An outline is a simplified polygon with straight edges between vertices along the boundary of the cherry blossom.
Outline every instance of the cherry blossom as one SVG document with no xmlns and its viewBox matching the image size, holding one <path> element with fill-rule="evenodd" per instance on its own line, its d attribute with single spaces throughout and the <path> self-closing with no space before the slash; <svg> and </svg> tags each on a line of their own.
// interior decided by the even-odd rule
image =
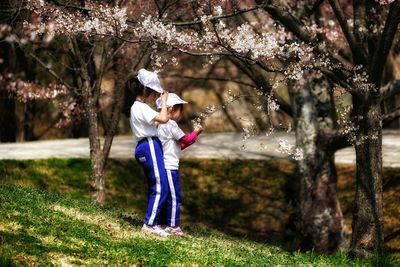
<svg viewBox="0 0 400 267">
<path fill-rule="evenodd" d="M 80 34 L 91 35 L 89 34 L 110 35 L 120 35 L 128 28 L 126 10 L 117 6 L 113 7 L 93 1 L 85 1 L 85 6 L 73 11 L 67 12 L 52 4 L 46 3 L 41 0 L 27 0 L 27 8 L 40 17 L 40 22 L 35 32 L 36 33 L 41 34 L 48 32 L 51 34 L 63 34 L 67 35 Z"/>
</svg>

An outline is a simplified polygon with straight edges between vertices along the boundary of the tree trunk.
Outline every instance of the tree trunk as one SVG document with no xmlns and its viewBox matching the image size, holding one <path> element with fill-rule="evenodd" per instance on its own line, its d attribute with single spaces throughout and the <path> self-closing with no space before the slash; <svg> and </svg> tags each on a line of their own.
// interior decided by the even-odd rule
<svg viewBox="0 0 400 267">
<path fill-rule="evenodd" d="M 102 204 L 105 202 L 105 195 L 104 168 L 104 159 L 101 147 L 100 140 L 98 120 L 98 115 L 97 111 L 96 98 L 92 93 L 88 93 L 90 94 L 86 102 L 86 113 L 88 118 L 89 134 L 90 153 L 91 163 L 91 178 L 92 196 L 92 200 L 97 203 Z M 88 90 L 92 91 L 93 89 L 89 86 Z"/>
<path fill-rule="evenodd" d="M 350 255 L 354 257 L 368 257 L 373 253 L 377 253 L 381 252 L 383 243 L 383 213 L 382 190 L 382 139 L 381 116 L 381 110 L 379 102 L 375 100 L 367 102 L 358 108 L 358 114 L 363 115 L 359 123 L 359 133 L 356 146 L 356 165 L 357 169 L 356 178 L 356 192 L 352 228 L 353 229 L 350 252 Z"/>
<path fill-rule="evenodd" d="M 109 57 L 110 51 L 117 51 L 120 46 L 119 42 L 100 42 L 96 44 L 101 57 L 100 63 L 97 67 L 93 62 L 92 53 L 87 53 L 91 56 L 85 60 L 92 62 L 94 64 L 87 64 L 83 59 L 78 43 L 76 39 L 71 39 L 71 48 L 75 57 L 79 63 L 79 75 L 80 79 L 78 83 L 81 87 L 83 94 L 83 99 L 87 120 L 90 148 L 92 200 L 96 203 L 103 204 L 106 198 L 105 179 L 105 167 L 109 154 L 114 136 L 116 132 L 123 102 L 122 85 L 121 81 L 116 82 L 117 86 L 114 90 L 113 100 L 110 108 L 111 114 L 107 129 L 104 129 L 105 133 L 103 148 L 101 145 L 101 135 L 99 127 L 99 114 L 100 106 L 99 101 L 101 94 L 101 85 L 102 81 Z"/>
<path fill-rule="evenodd" d="M 8 97 L 8 93 L 6 89 L 0 88 L 0 142 L 16 142 L 17 132 L 17 122 L 15 104 L 15 100 Z"/>
<path fill-rule="evenodd" d="M 98 120 L 98 111 L 99 109 L 98 100 L 100 96 L 100 90 L 101 80 L 104 69 L 101 69 L 101 73 L 95 73 L 95 68 L 83 60 L 85 59 L 89 62 L 93 61 L 91 54 L 87 56 L 82 52 L 77 40 L 72 38 L 70 41 L 70 47 L 79 65 L 79 73 L 80 81 L 79 83 L 83 94 L 83 98 L 88 127 L 90 151 L 91 167 L 91 176 L 92 200 L 96 203 L 103 204 L 105 201 L 105 195 L 104 168 L 106 159 L 103 154 L 101 147 Z M 102 58 L 102 62 L 104 63 L 104 58 Z"/>
<path fill-rule="evenodd" d="M 24 104 L 23 125 L 23 132 L 24 140 L 27 141 L 32 141 L 37 140 L 36 136 L 34 134 L 34 120 L 36 112 L 36 105 L 35 100 L 31 100 Z"/>
<path fill-rule="evenodd" d="M 328 91 L 329 85 L 325 78 L 318 76 L 309 84 L 297 91 L 291 90 L 291 95 L 294 108 L 294 117 L 296 132 L 296 143 L 303 151 L 303 158 L 297 162 L 300 176 L 300 188 L 298 210 L 299 227 L 298 232 L 300 234 L 299 241 L 300 249 L 304 251 L 309 251 L 311 250 L 322 253 L 335 253 L 343 242 L 343 218 L 336 192 L 337 177 L 334 161 L 334 151 L 328 151 L 324 136 L 333 130 L 332 113 L 332 109 L 330 103 L 330 97 Z"/>
<path fill-rule="evenodd" d="M 0 83 L 0 142 L 16 142 L 17 138 L 17 125 L 16 106 L 15 99 L 11 98 L 7 89 L 4 83 Z M 9 63 L 14 60 L 14 56 L 11 52 L 10 44 L 6 42 L 0 42 L 0 57 L 4 62 L 0 66 L 0 74 L 3 74 L 11 64 Z M 10 4 L 9 3 L 3 5 L 6 7 Z"/>
</svg>

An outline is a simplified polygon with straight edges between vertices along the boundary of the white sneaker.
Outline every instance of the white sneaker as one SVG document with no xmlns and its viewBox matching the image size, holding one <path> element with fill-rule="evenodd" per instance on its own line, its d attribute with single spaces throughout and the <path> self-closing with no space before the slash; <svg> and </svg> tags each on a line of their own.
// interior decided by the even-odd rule
<svg viewBox="0 0 400 267">
<path fill-rule="evenodd" d="M 169 226 L 165 228 L 165 232 L 169 233 L 169 234 L 181 236 L 185 235 L 181 228 L 179 226 L 175 227 L 171 227 Z"/>
<path fill-rule="evenodd" d="M 163 237 L 168 237 L 170 234 L 163 230 L 159 225 L 151 226 L 144 224 L 142 228 L 142 232 L 154 234 Z"/>
</svg>

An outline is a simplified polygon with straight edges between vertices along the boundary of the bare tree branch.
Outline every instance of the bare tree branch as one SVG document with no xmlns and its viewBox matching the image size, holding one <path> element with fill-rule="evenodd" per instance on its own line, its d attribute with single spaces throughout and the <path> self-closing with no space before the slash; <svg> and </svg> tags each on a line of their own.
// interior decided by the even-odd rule
<svg viewBox="0 0 400 267">
<path fill-rule="evenodd" d="M 323 0 L 316 0 L 313 5 L 311 9 L 305 9 L 303 13 L 299 15 L 300 20 L 305 17 L 309 17 L 315 13 L 323 2 L 325 1 Z"/>
<path fill-rule="evenodd" d="M 256 0 L 257 4 L 261 5 L 264 3 L 268 3 L 264 5 L 264 10 L 268 12 L 269 14 L 280 22 L 288 29 L 292 32 L 301 40 L 307 43 L 311 43 L 313 39 L 312 35 L 310 34 L 304 26 L 297 18 L 293 16 L 287 8 L 284 8 L 285 4 L 283 1 L 275 1 L 271 4 L 270 1 Z"/>
<path fill-rule="evenodd" d="M 83 6 L 79 6 L 70 4 L 65 4 L 57 0 L 49 0 L 49 2 L 51 2 L 55 4 L 56 5 L 68 8 L 76 9 L 82 11 L 88 12 L 92 11 L 92 10 Z"/>
<path fill-rule="evenodd" d="M 326 134 L 322 137 L 325 139 L 326 143 L 326 147 L 328 151 L 336 152 L 337 151 L 341 149 L 346 148 L 352 146 L 349 142 L 346 135 L 345 135 L 341 129 L 337 129 L 335 130 L 330 134 L 324 133 Z"/>
<path fill-rule="evenodd" d="M 365 0 L 353 0 L 353 8 L 354 12 L 353 16 L 354 24 L 353 32 L 355 39 L 355 48 L 354 52 L 353 57 L 355 64 L 359 64 L 366 65 L 367 58 L 365 49 L 364 45 L 366 41 L 365 33 L 367 28 L 366 21 L 366 9 Z"/>
<path fill-rule="evenodd" d="M 381 100 L 384 100 L 392 97 L 397 94 L 400 94 L 400 79 L 399 79 L 391 82 L 380 88 L 381 98 Z"/>
<path fill-rule="evenodd" d="M 222 53 L 204 52 L 194 52 L 183 49 L 176 46 L 172 46 L 172 48 L 181 52 L 185 54 L 191 55 L 194 56 L 213 56 L 211 55 L 220 56 L 227 56 L 231 55 L 227 53 Z"/>
<path fill-rule="evenodd" d="M 95 35 L 99 36 L 115 38 L 128 43 L 143 43 L 150 42 L 150 39 L 141 39 L 143 38 L 135 39 L 127 39 L 121 36 L 117 35 L 105 34 L 95 33 Z M 128 27 L 130 27 L 129 25 Z"/>
<path fill-rule="evenodd" d="M 385 24 L 384 29 L 380 38 L 378 42 L 378 45 L 372 60 L 370 74 L 371 72 L 371 78 L 374 83 L 378 85 L 380 84 L 383 71 L 385 65 L 387 61 L 387 58 L 393 42 L 398 26 L 400 22 L 400 1 L 397 0 L 390 4 L 390 9 Z"/>
<path fill-rule="evenodd" d="M 245 74 L 253 81 L 256 87 L 264 93 L 269 93 L 272 91 L 272 87 L 262 74 L 261 72 L 256 69 L 255 70 L 255 65 L 251 65 L 247 64 L 243 61 L 235 57 L 230 57 L 230 60 Z M 280 109 L 290 116 L 294 115 L 293 114 L 292 107 L 278 95 L 276 93 L 276 97 L 280 106 Z"/>
<path fill-rule="evenodd" d="M 354 55 L 356 53 L 355 48 L 356 50 L 355 41 L 356 43 L 355 38 L 349 27 L 343 11 L 338 0 L 329 0 L 329 2 L 341 27 L 342 30 L 349 44 L 351 50 Z"/>
<path fill-rule="evenodd" d="M 392 122 L 394 120 L 400 117 L 400 108 L 398 108 L 393 111 L 389 113 L 382 116 L 382 124 L 385 126 Z"/>
<path fill-rule="evenodd" d="M 33 53 L 29 51 L 27 54 L 31 57 L 37 62 L 38 62 L 41 67 L 42 67 L 50 74 L 56 79 L 63 84 L 69 89 L 74 88 L 70 85 L 62 78 L 52 69 L 48 67 L 45 63 L 34 54 Z"/>
<path fill-rule="evenodd" d="M 349 84 L 345 82 L 345 80 L 340 78 L 337 74 L 327 68 L 320 68 L 321 72 L 325 74 L 331 81 L 339 85 L 344 88 L 351 93 L 356 93 Z"/>
<path fill-rule="evenodd" d="M 237 131 L 241 131 L 242 127 L 241 126 L 234 118 L 230 113 L 227 108 L 222 108 L 222 111 L 228 120 L 234 128 Z M 221 106 L 225 105 L 224 104 L 224 100 L 222 94 L 219 90 L 219 88 L 215 88 L 214 92 Z M 221 61 L 220 59 L 216 64 L 213 64 L 206 75 L 206 77 L 210 76 L 210 74 L 214 71 L 217 66 Z"/>
<path fill-rule="evenodd" d="M 386 243 L 399 236 L 400 236 L 400 229 L 398 229 L 392 233 L 388 235 L 384 238 L 385 243 Z"/>
<path fill-rule="evenodd" d="M 156 1 L 158 0 L 154 0 L 154 2 L 156 6 L 158 11 L 159 17 L 160 19 L 162 16 L 162 12 L 163 14 L 162 9 L 158 2 Z"/>
<path fill-rule="evenodd" d="M 169 74 L 171 75 L 161 75 L 160 77 L 164 78 L 169 77 L 174 77 L 183 79 L 196 80 L 213 80 L 223 82 L 232 82 L 237 84 L 254 88 L 255 86 L 256 85 L 252 84 L 240 81 L 241 80 L 235 80 L 222 78 L 216 77 L 197 77 L 181 75 L 173 74 Z"/>
<path fill-rule="evenodd" d="M 262 6 L 264 5 L 258 5 L 253 7 L 245 9 L 237 10 L 231 13 L 223 15 L 218 16 L 214 16 L 210 18 L 211 21 L 215 21 L 221 19 L 233 17 L 244 13 L 254 11 L 264 7 Z M 186 26 L 200 24 L 203 22 L 199 19 L 195 19 L 197 20 L 189 21 L 175 22 L 171 22 L 163 21 L 165 22 L 175 26 Z"/>
</svg>

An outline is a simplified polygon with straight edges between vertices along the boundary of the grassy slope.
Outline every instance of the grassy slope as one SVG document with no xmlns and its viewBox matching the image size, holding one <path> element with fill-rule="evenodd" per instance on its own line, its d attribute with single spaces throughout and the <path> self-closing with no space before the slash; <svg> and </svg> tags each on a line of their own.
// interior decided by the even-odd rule
<svg viewBox="0 0 400 267">
<path fill-rule="evenodd" d="M 4 262 L 25 263 L 32 265 L 36 264 L 40 266 L 53 264 L 60 265 L 120 265 L 179 266 L 197 265 L 228 266 L 307 266 L 311 264 L 315 266 L 371 266 L 372 262 L 350 261 L 344 255 L 328 256 L 317 255 L 310 253 L 290 253 L 277 246 L 259 243 L 243 239 L 233 238 L 229 236 L 199 228 L 187 229 L 190 237 L 163 239 L 145 235 L 140 232 L 140 219 L 133 217 L 124 217 L 120 212 L 113 210 L 106 210 L 92 204 L 89 201 L 66 199 L 52 193 L 48 193 L 35 189 L 18 187 L 10 185 L 0 185 L 0 227 L 1 241 L 0 253 Z"/>
<path fill-rule="evenodd" d="M 181 180 L 185 197 L 183 212 L 183 226 L 204 226 L 231 234 L 265 242 L 271 244 L 283 239 L 285 223 L 293 209 L 289 203 L 297 191 L 295 184 L 294 164 L 286 161 L 254 161 L 192 160 L 182 162 Z M 18 161 L 10 160 L 0 161 L 0 184 L 12 184 L 27 187 L 33 187 L 53 192 L 57 192 L 69 198 L 81 201 L 89 199 L 88 184 L 89 163 L 87 159 L 51 159 L 34 161 Z M 141 218 L 135 222 L 140 225 L 145 203 L 145 181 L 141 170 L 133 160 L 109 160 L 106 182 L 108 191 L 107 200 L 109 206 L 117 207 L 123 211 L 126 218 L 129 213 L 131 218 Z M 385 204 L 385 229 L 387 234 L 400 227 L 400 212 L 397 193 L 400 188 L 400 170 L 386 169 L 385 174 L 384 198 Z M 338 167 L 338 189 L 343 211 L 345 215 L 347 232 L 349 234 L 351 218 L 351 203 L 354 197 L 354 167 L 342 165 Z M 394 248 L 400 248 L 400 241 L 398 237 L 387 244 Z"/>
</svg>

